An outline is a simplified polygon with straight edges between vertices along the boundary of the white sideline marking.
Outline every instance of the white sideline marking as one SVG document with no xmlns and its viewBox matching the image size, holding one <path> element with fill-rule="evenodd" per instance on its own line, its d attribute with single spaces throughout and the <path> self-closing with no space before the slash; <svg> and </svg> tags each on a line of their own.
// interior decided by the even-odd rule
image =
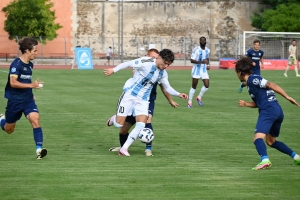
<svg viewBox="0 0 300 200">
<path fill-rule="evenodd" d="M 8 73 L 8 71 L 6 71 L 0 70 L 0 72 Z"/>
</svg>

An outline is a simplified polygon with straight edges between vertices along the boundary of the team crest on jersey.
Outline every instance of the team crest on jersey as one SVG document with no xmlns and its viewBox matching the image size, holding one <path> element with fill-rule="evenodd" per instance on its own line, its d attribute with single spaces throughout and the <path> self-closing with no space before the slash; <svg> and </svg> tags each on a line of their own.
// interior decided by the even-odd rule
<svg viewBox="0 0 300 200">
<path fill-rule="evenodd" d="M 137 60 L 136 59 L 135 64 L 138 64 L 140 62 Z"/>
<path fill-rule="evenodd" d="M 22 69 L 25 71 L 27 71 L 27 68 L 25 67 Z"/>
<path fill-rule="evenodd" d="M 15 73 L 16 72 L 16 68 L 14 66 L 11 70 L 12 73 Z"/>
<path fill-rule="evenodd" d="M 261 56 L 261 53 L 259 53 L 259 56 Z"/>
<path fill-rule="evenodd" d="M 258 80 L 260 79 L 257 78 L 253 79 L 253 83 L 254 85 L 258 85 L 260 81 Z"/>
</svg>

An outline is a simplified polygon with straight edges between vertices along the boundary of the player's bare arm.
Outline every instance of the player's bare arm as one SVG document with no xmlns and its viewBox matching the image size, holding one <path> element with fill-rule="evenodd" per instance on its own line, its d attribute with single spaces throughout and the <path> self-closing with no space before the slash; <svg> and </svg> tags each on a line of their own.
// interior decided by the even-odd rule
<svg viewBox="0 0 300 200">
<path fill-rule="evenodd" d="M 257 108 L 257 106 L 255 102 L 246 102 L 243 100 L 239 100 L 238 104 L 240 107 L 244 107 Z"/>
<path fill-rule="evenodd" d="M 293 104 L 297 106 L 300 106 L 298 102 L 297 104 L 297 101 L 291 97 L 289 96 L 288 95 L 282 88 L 275 83 L 271 82 L 269 82 L 266 84 L 267 88 L 268 88 L 279 94 L 285 98 Z"/>
<path fill-rule="evenodd" d="M 176 108 L 180 105 L 174 101 L 173 100 L 171 95 L 165 91 L 165 90 L 162 84 L 159 84 L 159 85 L 161 89 L 161 90 L 166 98 L 169 102 L 172 107 Z"/>
<path fill-rule="evenodd" d="M 262 56 L 260 60 L 261 64 L 261 68 L 264 68 L 264 58 Z"/>
<path fill-rule="evenodd" d="M 40 89 L 39 84 L 43 84 L 45 82 L 39 82 L 39 79 L 36 79 L 34 82 L 30 83 L 22 83 L 17 80 L 17 76 L 15 75 L 10 75 L 10 84 L 12 88 L 18 88 L 22 89 L 29 88 L 33 88 Z"/>
<path fill-rule="evenodd" d="M 191 59 L 191 63 L 196 64 L 208 64 L 209 63 L 209 59 L 201 60 L 203 61 L 198 61 Z"/>
</svg>

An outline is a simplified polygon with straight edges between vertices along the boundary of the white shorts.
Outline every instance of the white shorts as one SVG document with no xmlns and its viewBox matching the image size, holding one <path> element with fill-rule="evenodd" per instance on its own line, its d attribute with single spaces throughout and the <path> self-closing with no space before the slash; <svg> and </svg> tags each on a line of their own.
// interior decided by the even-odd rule
<svg viewBox="0 0 300 200">
<path fill-rule="evenodd" d="M 191 74 L 192 78 L 198 79 L 202 78 L 200 79 L 209 79 L 209 76 L 206 68 L 201 67 L 193 66 Z"/>
<path fill-rule="evenodd" d="M 129 92 L 125 93 L 123 93 L 119 99 L 117 107 L 117 112 L 115 113 L 119 116 L 128 116 L 133 114 L 133 111 L 135 116 L 144 115 L 148 116 L 148 110 L 149 102 L 144 100 L 141 100 L 140 98 L 132 96 Z"/>
</svg>

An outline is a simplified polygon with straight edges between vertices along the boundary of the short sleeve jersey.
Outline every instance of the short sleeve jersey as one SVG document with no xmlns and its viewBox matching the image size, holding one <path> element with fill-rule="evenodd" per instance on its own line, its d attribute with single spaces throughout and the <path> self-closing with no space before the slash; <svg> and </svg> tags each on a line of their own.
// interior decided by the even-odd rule
<svg viewBox="0 0 300 200">
<path fill-rule="evenodd" d="M 32 62 L 26 63 L 23 62 L 20 58 L 16 58 L 12 63 L 9 70 L 8 79 L 5 89 L 5 98 L 12 101 L 17 102 L 25 102 L 29 100 L 33 100 L 33 97 L 32 88 L 12 88 L 10 85 L 10 80 L 11 76 L 13 76 L 17 77 L 17 81 L 23 83 L 32 83 L 32 76 L 33 64 Z"/>
<path fill-rule="evenodd" d="M 246 52 L 246 56 L 250 58 L 251 58 L 252 61 L 255 62 L 255 66 L 253 66 L 252 70 L 254 74 L 256 74 L 260 75 L 260 60 L 263 56 L 264 54 L 265 53 L 261 50 L 256 51 L 252 48 L 250 49 Z"/>
<path fill-rule="evenodd" d="M 210 48 L 209 50 L 206 46 L 204 50 L 199 46 L 198 46 L 194 48 L 192 52 L 191 58 L 192 60 L 201 61 L 209 58 L 210 52 Z M 206 67 L 206 64 L 193 64 L 194 66 L 201 67 Z"/>
<path fill-rule="evenodd" d="M 250 75 L 247 81 L 247 85 L 249 94 L 252 99 L 256 104 L 259 109 L 265 109 L 269 107 L 278 106 L 279 106 L 278 102 L 276 98 L 275 93 L 273 90 L 269 89 L 266 88 L 266 83 L 267 85 L 268 81 L 260 76 L 255 74 L 251 74 L 253 75 Z"/>
<path fill-rule="evenodd" d="M 106 56 L 110 56 L 111 50 L 109 47 L 106 52 Z"/>
</svg>

